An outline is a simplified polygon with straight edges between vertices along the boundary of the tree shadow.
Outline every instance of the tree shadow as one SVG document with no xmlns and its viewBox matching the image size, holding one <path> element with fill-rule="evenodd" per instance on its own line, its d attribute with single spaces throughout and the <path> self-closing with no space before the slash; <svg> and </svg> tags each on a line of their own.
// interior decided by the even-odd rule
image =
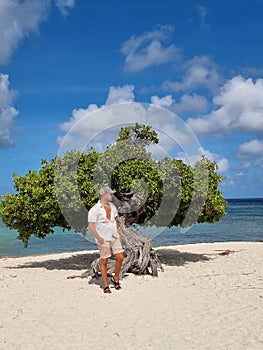
<svg viewBox="0 0 263 350">
<path fill-rule="evenodd" d="M 9 267 L 10 269 L 29 268 L 44 268 L 48 270 L 75 270 L 77 271 L 90 269 L 91 264 L 95 259 L 99 258 L 99 253 L 86 253 L 84 254 L 77 254 L 70 257 L 57 259 L 52 259 L 41 261 L 35 261 L 27 263 L 13 267 Z M 170 266 L 182 266 L 190 262 L 209 261 L 209 258 L 205 255 L 185 252 L 181 252 L 177 250 L 161 248 L 161 249 L 155 248 L 157 254 L 161 263 Z"/>
<path fill-rule="evenodd" d="M 79 278 L 84 279 L 91 275 L 91 264 L 95 259 L 99 258 L 99 253 L 87 253 L 83 254 L 77 254 L 67 258 L 53 259 L 46 260 L 42 261 L 35 261 L 27 263 L 22 264 L 14 267 L 9 267 L 9 269 L 40 268 L 44 268 L 48 270 L 75 270 L 78 274 L 69 276 L 68 275 L 67 279 L 72 279 Z M 157 255 L 161 263 L 170 266 L 182 266 L 192 261 L 192 263 L 201 261 L 206 262 L 210 260 L 206 255 L 185 252 L 181 252 L 177 250 L 161 248 L 161 249 L 156 248 Z M 94 284 L 98 285 L 103 290 L 103 285 L 102 280 L 99 275 L 95 275 L 89 279 L 88 284 Z M 85 269 L 85 272 L 78 272 Z M 123 277 L 127 277 L 126 273 Z M 110 287 L 114 287 L 110 285 Z"/>
<path fill-rule="evenodd" d="M 90 253 L 86 254 L 80 254 L 72 255 L 71 257 L 65 258 L 53 259 L 41 261 L 37 261 L 26 263 L 13 267 L 8 267 L 13 269 L 26 268 L 44 268 L 48 270 L 85 270 L 89 269 L 91 264 L 95 259 L 99 258 L 99 253 Z"/>
<path fill-rule="evenodd" d="M 156 249 L 160 262 L 163 264 L 170 266 L 182 266 L 190 262 L 197 262 L 201 261 L 205 262 L 210 260 L 206 255 L 186 252 L 181 252 L 177 250 L 171 249 L 167 249 L 163 248 L 159 249 L 158 248 Z"/>
</svg>

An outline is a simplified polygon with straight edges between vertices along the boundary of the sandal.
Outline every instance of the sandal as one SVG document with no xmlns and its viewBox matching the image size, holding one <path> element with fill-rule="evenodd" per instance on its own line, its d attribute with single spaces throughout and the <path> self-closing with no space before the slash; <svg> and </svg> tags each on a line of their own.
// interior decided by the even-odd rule
<svg viewBox="0 0 263 350">
<path fill-rule="evenodd" d="M 115 289 L 118 290 L 122 289 L 120 283 L 115 281 L 114 277 L 112 277 L 111 280 L 114 285 Z"/>
<path fill-rule="evenodd" d="M 108 286 L 104 288 L 104 293 L 111 293 L 111 291 L 109 287 L 110 286 Z"/>
</svg>

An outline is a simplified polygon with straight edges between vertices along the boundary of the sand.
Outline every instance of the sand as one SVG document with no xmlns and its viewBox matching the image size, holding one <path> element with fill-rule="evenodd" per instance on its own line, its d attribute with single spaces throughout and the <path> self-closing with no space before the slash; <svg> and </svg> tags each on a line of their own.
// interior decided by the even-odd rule
<svg viewBox="0 0 263 350">
<path fill-rule="evenodd" d="M 118 291 L 112 288 L 112 294 L 104 294 L 101 288 L 101 279 L 79 278 L 90 262 L 98 255 L 97 251 L 92 251 L 17 258 L 0 258 L 0 350 L 23 349 L 75 350 L 104 349 L 166 349 L 253 350 L 263 350 L 263 243 L 230 242 L 224 243 L 182 245 L 156 248 L 164 267 L 164 272 L 160 272 L 158 277 L 127 274 L 122 281 L 122 290 Z"/>
</svg>

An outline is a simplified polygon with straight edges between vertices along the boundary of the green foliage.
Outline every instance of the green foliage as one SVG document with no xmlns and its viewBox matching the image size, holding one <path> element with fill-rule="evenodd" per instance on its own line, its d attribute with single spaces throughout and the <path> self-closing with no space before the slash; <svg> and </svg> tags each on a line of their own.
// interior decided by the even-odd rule
<svg viewBox="0 0 263 350">
<path fill-rule="evenodd" d="M 119 136 L 116 141 L 118 142 L 121 141 L 128 141 L 130 145 L 136 145 L 140 141 L 141 145 L 146 146 L 152 144 L 158 144 L 159 141 L 158 136 L 155 130 L 153 130 L 151 126 L 147 125 L 141 125 L 136 122 L 134 126 L 130 126 L 122 128 L 121 129 L 119 135 Z"/>
<path fill-rule="evenodd" d="M 46 160 L 42 160 L 42 167 L 38 173 L 35 171 L 29 171 L 25 176 L 21 177 L 13 174 L 14 187 L 18 193 L 14 194 L 7 194 L 3 195 L 0 205 L 0 212 L 4 223 L 11 229 L 16 229 L 19 233 L 18 238 L 23 241 L 26 247 L 31 234 L 44 239 L 48 233 L 54 233 L 54 227 L 58 226 L 68 230 L 72 228 L 80 232 L 85 230 L 87 216 L 83 217 L 83 207 L 80 206 L 79 195 L 83 200 L 84 204 L 89 209 L 98 199 L 92 182 L 93 170 L 99 155 L 92 148 L 87 156 L 86 155 L 78 151 L 72 151 L 65 153 L 63 158 L 57 157 L 49 162 Z M 76 160 L 80 162 L 77 165 L 77 175 L 76 179 L 72 167 L 76 162 Z M 74 183 L 76 183 L 79 191 L 75 191 Z"/>
<path fill-rule="evenodd" d="M 80 151 L 70 151 L 65 153 L 63 157 L 57 157 L 55 162 L 54 171 L 54 182 L 59 208 L 70 226 L 72 228 L 79 232 L 85 232 L 87 224 L 87 210 L 94 205 L 98 198 L 93 183 L 93 174 L 99 155 L 92 147 L 87 155 Z"/>
<path fill-rule="evenodd" d="M 38 173 L 35 171 L 29 171 L 25 176 L 21 177 L 13 175 L 14 186 L 18 194 L 8 194 L 4 195 L 0 204 L 0 210 L 3 222 L 11 229 L 16 229 L 19 233 L 19 239 L 23 241 L 26 247 L 30 235 L 34 235 L 40 238 L 45 238 L 46 234 L 53 233 L 54 226 L 60 226 L 64 228 L 69 228 L 64 218 L 61 214 L 56 197 L 53 180 L 54 180 L 54 174 L 53 170 L 54 166 L 54 160 L 50 162 L 43 160 L 42 163 L 42 168 Z"/>
<path fill-rule="evenodd" d="M 227 204 L 219 187 L 224 178 L 217 173 L 218 165 L 204 157 L 193 168 L 182 161 L 166 157 L 158 161 L 154 161 L 147 147 L 158 142 L 157 133 L 149 126 L 137 124 L 122 128 L 115 143 L 111 145 L 102 153 L 97 153 L 92 147 L 86 155 L 80 151 L 68 151 L 61 157 L 55 157 L 52 161 L 42 160 L 42 168 L 38 171 L 30 171 L 24 176 L 13 175 L 14 186 L 17 193 L 4 195 L 0 204 L 0 212 L 4 223 L 11 229 L 16 229 L 19 233 L 19 238 L 27 245 L 30 237 L 34 235 L 40 238 L 45 238 L 47 234 L 53 233 L 56 226 L 66 229 L 74 229 L 79 232 L 85 231 L 87 224 L 87 212 L 98 200 L 98 186 L 109 185 L 117 191 L 117 206 L 122 208 L 122 194 L 135 193 L 143 200 L 139 208 L 134 208 L 132 213 L 127 214 L 120 210 L 121 215 L 132 216 L 132 222 L 161 226 L 171 226 L 176 225 L 189 226 L 196 222 L 205 222 L 214 223 L 226 215 L 225 208 Z"/>
<path fill-rule="evenodd" d="M 224 181 L 224 177 L 217 174 L 218 166 L 216 162 L 210 162 L 207 158 L 203 157 L 196 165 L 196 167 L 203 168 L 207 168 L 209 176 L 208 187 L 207 193 L 205 197 L 205 203 L 202 211 L 198 219 L 198 223 L 207 222 L 214 223 L 220 220 L 226 214 L 225 209 L 228 205 L 228 202 L 225 200 L 218 185 Z"/>
</svg>

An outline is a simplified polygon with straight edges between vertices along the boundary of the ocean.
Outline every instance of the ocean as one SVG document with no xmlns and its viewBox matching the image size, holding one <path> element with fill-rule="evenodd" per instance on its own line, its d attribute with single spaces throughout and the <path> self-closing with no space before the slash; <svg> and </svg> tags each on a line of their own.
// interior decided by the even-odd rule
<svg viewBox="0 0 263 350">
<path fill-rule="evenodd" d="M 259 199 L 253 199 L 228 199 L 229 205 L 227 209 L 227 215 L 220 221 L 214 224 L 194 224 L 191 228 L 184 232 L 178 227 L 167 228 L 162 230 L 160 235 L 158 230 L 154 228 L 149 228 L 141 231 L 145 237 L 148 231 L 150 237 L 153 237 L 153 246 L 213 242 L 242 241 L 263 241 L 263 198 Z M 64 231 L 56 227 L 55 233 L 49 235 L 44 239 L 33 237 L 30 240 L 27 248 L 24 248 L 23 243 L 17 239 L 17 232 L 14 230 L 9 230 L 0 219 L 0 257 L 9 256 L 21 256 L 79 251 L 96 249 L 96 244 L 90 240 L 85 239 L 79 234 L 77 234 L 73 231 Z"/>
</svg>

